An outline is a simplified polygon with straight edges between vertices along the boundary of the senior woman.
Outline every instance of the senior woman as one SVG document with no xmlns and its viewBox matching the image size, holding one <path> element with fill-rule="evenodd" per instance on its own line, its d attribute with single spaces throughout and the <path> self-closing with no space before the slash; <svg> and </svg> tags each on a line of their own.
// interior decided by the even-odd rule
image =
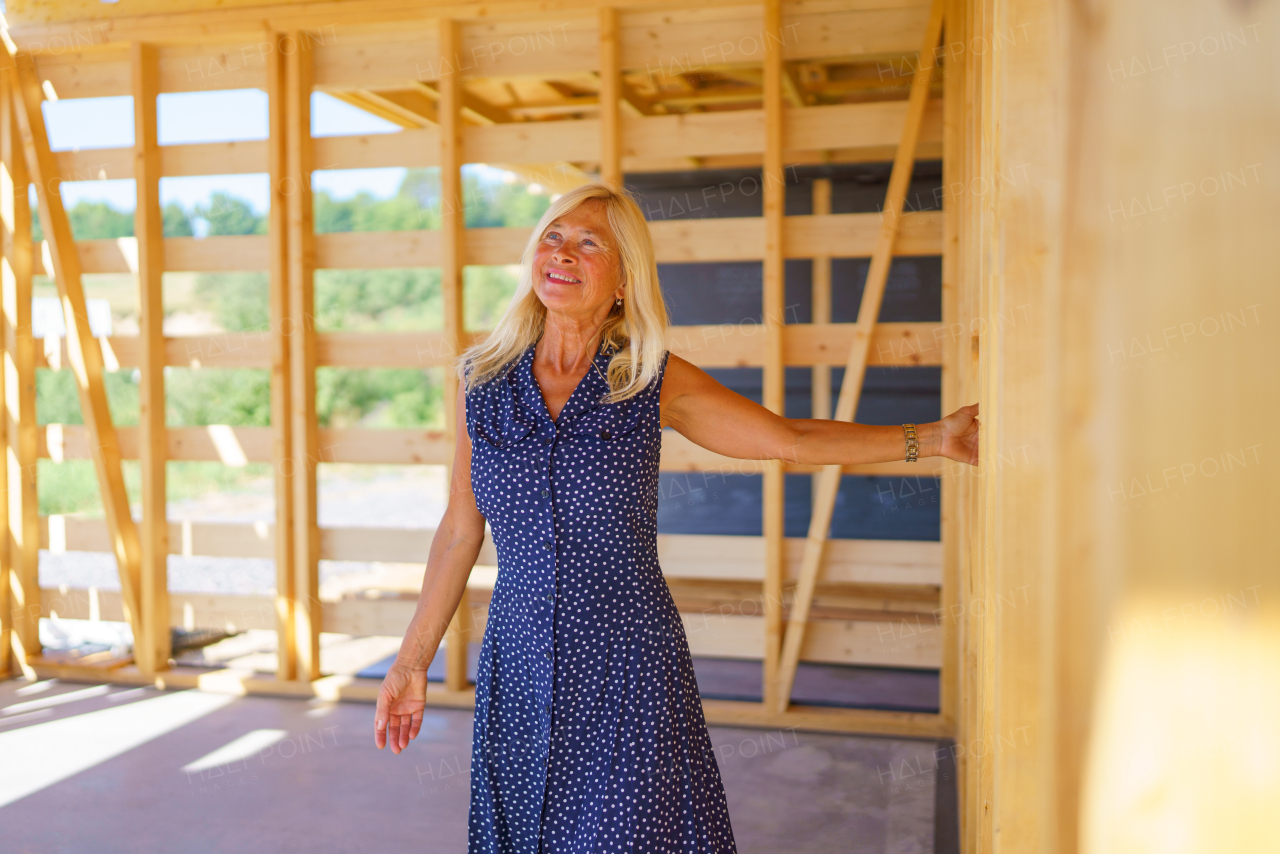
<svg viewBox="0 0 1280 854">
<path fill-rule="evenodd" d="M 667 320 L 649 231 L 638 206 L 628 195 L 594 183 L 562 195 L 543 216 L 526 246 L 518 291 L 491 335 L 463 354 L 458 363 L 457 442 L 449 503 L 432 544 L 417 610 L 380 693 L 375 718 L 375 744 L 399 754 L 419 732 L 425 703 L 427 668 L 454 613 L 489 524 L 500 566 L 482 642 L 476 683 L 468 852 L 735 852 L 723 786 L 705 723 L 683 626 L 660 569 L 655 545 L 660 433 L 668 425 L 702 447 L 730 457 L 830 465 L 901 460 L 908 453 L 904 427 L 782 417 L 727 389 L 664 346 Z M 976 405 L 918 428 L 918 453 L 977 463 Z"/>
</svg>

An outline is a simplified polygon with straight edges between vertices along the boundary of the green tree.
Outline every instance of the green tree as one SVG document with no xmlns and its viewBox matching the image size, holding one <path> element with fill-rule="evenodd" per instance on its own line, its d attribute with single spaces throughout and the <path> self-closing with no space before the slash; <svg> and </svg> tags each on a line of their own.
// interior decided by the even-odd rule
<svg viewBox="0 0 1280 854">
<path fill-rule="evenodd" d="M 162 213 L 163 223 L 163 233 L 165 237 L 191 237 L 194 233 L 190 215 L 179 203 L 171 202 L 164 206 Z"/>
<path fill-rule="evenodd" d="M 195 216 L 208 222 L 208 236 L 263 235 L 267 233 L 267 217 L 256 214 L 246 200 L 216 191 L 212 196 L 209 206 L 197 205 L 194 210 Z"/>
<path fill-rule="evenodd" d="M 166 369 L 166 422 L 171 426 L 205 426 L 215 424 L 227 424 L 237 426 L 270 426 L 270 386 L 269 371 L 262 369 L 201 369 Z"/>
</svg>

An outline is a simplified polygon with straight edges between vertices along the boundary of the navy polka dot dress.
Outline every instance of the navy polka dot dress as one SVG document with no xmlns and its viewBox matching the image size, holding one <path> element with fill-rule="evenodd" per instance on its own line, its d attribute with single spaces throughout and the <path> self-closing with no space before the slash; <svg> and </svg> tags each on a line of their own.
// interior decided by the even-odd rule
<svg viewBox="0 0 1280 854">
<path fill-rule="evenodd" d="M 660 569 L 655 544 L 660 443 L 659 394 L 662 372 L 648 389 L 623 402 L 602 404 L 610 355 L 602 351 L 553 421 L 532 372 L 535 345 L 530 345 L 509 371 L 467 393 L 465 418 L 472 445 L 472 485 L 479 509 L 490 525 L 500 567 L 490 606 L 477 674 L 468 852 L 539 854 L 736 852 L 721 779 L 706 727 L 683 626 Z"/>
</svg>

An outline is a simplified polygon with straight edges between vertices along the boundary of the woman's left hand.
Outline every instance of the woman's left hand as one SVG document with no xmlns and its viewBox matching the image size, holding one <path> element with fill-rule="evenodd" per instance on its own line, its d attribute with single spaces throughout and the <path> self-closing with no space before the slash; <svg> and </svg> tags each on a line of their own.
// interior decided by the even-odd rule
<svg viewBox="0 0 1280 854">
<path fill-rule="evenodd" d="M 954 461 L 976 465 L 979 461 L 979 433 L 980 423 L 977 418 L 979 408 L 977 403 L 961 408 L 941 420 L 942 434 L 938 454 Z"/>
</svg>

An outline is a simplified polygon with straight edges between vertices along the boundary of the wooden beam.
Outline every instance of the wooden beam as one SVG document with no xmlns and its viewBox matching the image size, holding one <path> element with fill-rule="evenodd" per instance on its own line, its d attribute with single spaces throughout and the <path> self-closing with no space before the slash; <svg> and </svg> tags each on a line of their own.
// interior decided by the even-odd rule
<svg viewBox="0 0 1280 854">
<path fill-rule="evenodd" d="M 218 353 L 246 350 L 253 344 L 267 343 L 269 352 L 271 411 L 271 450 L 276 530 L 282 534 L 274 539 L 276 587 L 273 609 L 277 639 L 277 679 L 286 681 L 298 678 L 298 646 L 295 619 L 296 579 L 294 570 L 296 559 L 295 491 L 299 477 L 294 462 L 293 386 L 291 333 L 299 328 L 303 319 L 291 305 L 290 207 L 291 203 L 290 140 L 294 134 L 290 120 L 289 75 L 282 33 L 273 33 L 271 38 L 271 54 L 267 59 L 267 82 L 269 133 L 267 157 L 270 195 L 268 219 L 270 331 L 247 340 L 212 339 L 208 347 L 201 342 L 195 346 L 196 358 L 211 358 L 215 347 Z M 191 364 L 192 342 L 187 342 L 187 364 Z"/>
<path fill-rule="evenodd" d="M 419 368 L 443 366 L 449 362 L 443 330 L 418 332 L 322 332 L 316 335 L 317 366 L 364 368 L 381 367 Z M 173 368 L 270 368 L 274 364 L 272 331 L 167 337 L 165 341 L 165 364 Z M 718 325 L 668 327 L 667 348 L 702 367 L 760 367 L 764 360 L 756 326 Z M 962 336 L 954 325 L 911 323 L 879 323 L 873 333 L 868 365 L 907 367 L 941 365 L 944 352 Z M 833 324 L 786 324 L 783 331 L 785 363 L 790 367 L 843 366 L 858 326 L 853 323 Z M 99 340 L 120 368 L 132 368 L 141 365 L 141 345 L 138 336 L 109 336 Z M 57 348 L 35 354 L 35 367 L 50 368 L 66 363 L 65 343 L 51 340 Z M 464 336 L 468 346 L 481 340 L 488 332 L 469 329 Z"/>
<path fill-rule="evenodd" d="M 815 256 L 812 261 L 811 276 L 811 323 L 824 324 L 831 322 L 831 258 L 827 256 Z M 814 365 L 811 370 L 811 418 L 828 420 L 831 416 L 831 371 L 829 365 Z M 811 212 L 815 217 L 829 215 L 831 211 L 831 180 L 820 177 L 812 182 Z M 811 480 L 811 504 L 818 500 L 821 482 L 816 477 Z M 794 363 L 788 358 L 789 365 Z"/>
<path fill-rule="evenodd" d="M 439 100 L 438 111 L 440 125 L 441 273 L 445 339 L 449 361 L 444 367 L 443 395 L 445 406 L 445 434 L 450 442 L 456 442 L 458 378 L 452 368 L 452 361 L 461 353 L 465 343 L 463 272 L 466 261 L 465 214 L 461 168 L 464 162 L 461 70 L 456 62 L 462 51 L 460 24 L 448 18 L 441 18 L 439 25 L 439 40 L 442 58 L 438 83 Z M 446 659 L 446 686 L 453 691 L 463 690 L 467 683 L 467 641 L 470 636 L 468 598 L 465 592 L 450 622 L 444 640 Z M 453 472 L 450 464 L 446 469 L 446 483 L 451 481 Z"/>
<path fill-rule="evenodd" d="M 321 629 L 318 589 L 317 469 L 320 456 L 315 400 L 314 253 L 313 205 L 310 177 L 315 165 L 311 131 L 311 97 L 314 86 L 314 56 L 311 36 L 303 32 L 292 32 L 287 38 L 292 39 L 294 49 L 286 56 L 286 109 L 288 238 L 288 316 L 292 321 L 288 330 L 282 330 L 289 340 L 291 436 L 290 443 L 293 487 L 294 573 L 293 608 L 298 679 L 308 681 L 320 679 L 319 637 Z"/>
<path fill-rule="evenodd" d="M 764 257 L 764 219 L 757 215 L 700 219 L 658 220 L 649 224 L 659 265 L 707 261 L 758 261 Z M 343 232 L 316 236 L 316 267 L 323 269 L 381 269 L 440 265 L 439 231 L 421 229 L 408 232 Z M 787 257 L 869 257 L 876 247 L 879 214 L 837 214 L 826 216 L 788 216 L 783 224 L 783 249 Z M 265 270 L 270 268 L 270 240 L 259 236 L 171 237 L 164 241 L 166 270 L 199 271 Z M 517 263 L 530 233 L 526 228 L 466 228 L 466 264 L 498 266 Z M 134 273 L 137 242 L 131 237 L 77 242 L 84 273 Z M 922 211 L 903 216 L 893 257 L 942 255 L 942 220 L 938 215 Z M 570 174 L 553 165 L 547 170 L 508 166 L 531 181 L 551 182 L 562 176 L 566 187 L 577 186 L 581 173 Z M 707 188 L 710 195 L 728 194 L 721 185 Z M 36 246 L 36 274 L 45 272 Z"/>
<path fill-rule="evenodd" d="M 116 433 L 109 409 L 103 377 L 103 357 L 99 344 L 90 331 L 78 255 L 59 190 L 60 178 L 56 159 L 50 149 L 41 106 L 43 96 L 32 58 L 29 54 L 14 55 L 7 49 L 0 52 L 3 71 L 15 81 L 14 101 L 31 181 L 36 185 L 41 221 L 50 246 L 55 277 L 65 319 L 70 364 L 76 379 L 84 421 L 89 435 L 106 518 L 112 534 L 113 551 L 118 565 L 128 619 L 135 638 L 145 637 L 140 601 L 140 552 L 138 531 L 133 519 L 124 482 Z"/>
<path fill-rule="evenodd" d="M 229 669 L 211 671 L 206 668 L 176 667 L 159 677 L 148 677 L 131 665 L 100 667 L 64 664 L 37 658 L 32 665 L 37 678 L 74 682 L 154 687 L 173 690 L 197 690 L 241 696 L 271 696 L 375 703 L 383 680 L 343 675 L 328 676 L 312 682 L 284 682 L 263 678 L 252 671 Z M 709 724 L 778 730 L 880 735 L 934 740 L 952 735 L 936 714 L 794 705 L 781 714 L 764 711 L 759 703 L 705 699 L 702 704 L 705 718 Z M 426 695 L 428 707 L 474 709 L 474 687 L 458 692 L 433 685 Z"/>
<path fill-rule="evenodd" d="M 163 225 L 159 191 L 161 165 L 157 135 L 158 49 L 152 44 L 136 42 L 131 45 L 135 154 L 134 172 L 136 192 L 135 231 L 138 251 L 139 337 L 140 348 L 139 433 L 142 491 L 142 514 L 140 522 L 140 601 L 143 635 L 135 638 L 134 655 L 140 669 L 148 674 L 167 669 L 171 652 L 167 576 L 168 535 L 166 477 L 167 446 L 164 368 L 165 362 L 163 279 L 164 268 Z"/>
<path fill-rule="evenodd" d="M 883 222 L 864 288 L 858 316 L 859 334 L 850 350 L 835 415 L 838 420 L 851 421 L 855 414 L 867 365 L 873 327 L 877 323 L 892 256 L 892 251 L 902 217 L 904 200 L 914 167 L 915 149 L 933 72 L 936 66 L 934 52 L 941 34 L 945 0 L 933 0 L 912 86 L 906 122 L 892 169 L 883 212 Z M 807 546 L 781 657 L 776 709 L 783 712 L 789 702 L 807 622 L 808 611 L 819 572 L 842 473 L 842 466 L 827 466 L 821 475 L 819 498 L 813 505 Z"/>
<path fill-rule="evenodd" d="M 453 449 L 442 430 L 398 429 L 328 428 L 319 431 L 320 453 L 323 462 L 370 464 L 423 465 L 448 465 Z M 271 428 L 211 426 L 171 428 L 167 431 L 169 460 L 215 461 L 237 468 L 253 462 L 273 463 L 273 441 Z M 763 461 L 734 459 L 708 451 L 673 432 L 663 435 L 662 471 L 707 472 L 722 476 L 730 474 L 759 474 L 763 468 Z M 91 458 L 88 431 L 81 425 L 42 424 L 38 433 L 38 456 L 60 461 Z M 898 461 L 893 463 L 853 464 L 843 467 L 844 474 L 867 476 L 896 476 L 918 478 L 954 476 L 954 466 L 946 467 L 936 460 L 913 464 Z M 124 427 L 117 431 L 122 459 L 138 458 L 138 428 Z M 819 468 L 813 465 L 784 463 L 785 473 L 812 474 Z"/>
<path fill-rule="evenodd" d="M 947 188 L 969 186 L 964 179 L 965 63 L 961 58 L 944 57 L 944 115 L 943 198 L 942 319 L 944 325 L 962 324 L 960 311 L 962 284 L 960 265 L 960 226 L 965 195 L 951 192 Z M 943 581 L 940 606 L 944 615 L 960 614 L 964 551 L 968 544 L 968 503 L 962 500 L 962 483 L 971 479 L 963 475 L 941 484 L 941 541 L 943 549 Z M 962 621 L 949 617 L 942 622 L 943 643 L 940 682 L 939 714 L 956 730 L 958 742 L 964 743 L 960 720 L 963 661 Z M 977 355 L 967 339 L 948 343 L 942 349 L 942 412 L 950 413 L 978 396 L 968 392 L 976 369 Z M 944 44 L 966 44 L 965 0 L 949 0 L 944 16 Z"/>
<path fill-rule="evenodd" d="M 914 599 L 926 594 L 936 598 L 941 578 L 942 550 L 938 542 L 839 539 L 831 541 L 828 570 L 822 586 L 831 588 L 855 586 L 874 591 L 879 600 L 911 592 Z M 658 535 L 657 547 L 665 578 L 670 580 L 719 582 L 738 581 L 758 588 L 764 576 L 764 538 L 732 535 Z M 321 558 L 326 560 L 367 561 L 420 564 L 425 563 L 435 530 L 426 528 L 320 528 Z M 169 547 L 173 555 L 271 559 L 279 528 L 272 524 L 185 521 L 169 523 Z M 51 553 L 108 551 L 111 545 L 104 519 L 54 515 L 39 518 L 36 542 Z M 494 567 L 498 557 L 491 540 L 485 539 L 476 564 Z M 788 558 L 802 557 L 804 538 L 786 538 Z M 798 577 L 798 560 L 788 561 L 788 582 Z M 262 627 L 271 627 L 272 608 L 265 608 Z"/>
<path fill-rule="evenodd" d="M 623 188 L 621 128 L 622 75 L 618 26 L 619 12 L 613 6 L 601 6 L 599 12 L 600 87 L 599 92 L 600 152 L 600 174 L 602 182 L 617 188 Z"/>
<path fill-rule="evenodd" d="M 765 0 L 762 37 L 764 44 L 764 199 L 763 316 L 765 329 L 763 376 L 763 404 L 772 412 L 785 417 L 785 367 L 783 350 L 785 314 L 785 212 L 786 180 L 783 157 L 783 111 L 782 0 Z M 763 700 L 766 707 L 776 707 L 782 635 L 782 581 L 785 571 L 785 476 L 783 460 L 767 460 L 764 466 L 762 513 L 766 555 L 763 591 L 765 606 Z"/>
<path fill-rule="evenodd" d="M 804 651 L 805 662 L 918 669 L 936 669 L 940 660 L 937 624 L 929 609 L 912 611 L 865 610 L 852 618 L 816 619 Z M 374 590 L 320 602 L 327 632 L 357 636 L 403 636 L 408 629 L 418 597 L 411 591 Z M 174 592 L 166 619 L 171 624 L 236 632 L 273 628 L 272 597 L 260 595 L 215 595 Z M 763 618 L 750 614 L 724 613 L 720 610 L 682 611 L 681 618 L 692 655 L 743 660 L 760 660 L 763 645 Z M 61 619 L 86 619 L 119 620 L 122 612 L 119 591 L 61 587 L 40 591 L 43 609 Z M 491 590 L 469 585 L 468 621 L 475 636 L 484 630 Z M 742 605 L 740 597 L 720 607 Z M 496 576 L 496 567 L 484 568 Z M 442 650 L 447 662 L 448 646 Z"/>
<path fill-rule="evenodd" d="M 26 189 L 30 184 L 16 117 L 15 81 L 11 75 L 0 75 L 0 262 L 0 284 L 2 288 L 3 331 L 4 413 L 7 512 L 3 515 L 7 572 L 0 573 L 0 597 L 5 599 L 0 617 L 0 643 L 10 658 L 0 669 L 6 675 L 14 664 L 29 678 L 35 674 L 27 662 L 42 652 L 39 638 L 37 453 L 36 386 L 36 349 L 32 331 L 32 283 L 31 216 Z"/>
<path fill-rule="evenodd" d="M 265 76 L 260 50 L 265 20 L 275 30 L 311 30 L 316 33 L 317 82 L 327 87 L 392 88 L 421 77 L 430 79 L 441 52 L 435 31 L 419 7 L 367 0 L 354 9 L 349 2 L 231 6 L 147 16 L 132 3 L 108 24 L 86 19 L 85 6 L 58 21 L 43 7 L 38 21 L 8 12 L 10 31 L 20 46 L 41 54 L 41 70 L 53 79 L 61 98 L 127 94 L 127 56 L 120 56 L 118 45 L 138 40 L 167 42 L 162 53 L 161 92 L 213 90 L 235 85 L 264 88 Z M 431 14 L 468 21 L 462 27 L 463 72 L 468 78 L 560 77 L 598 70 L 594 16 L 605 0 L 557 5 L 551 19 L 545 2 L 433 4 Z M 759 64 L 762 56 L 760 6 L 729 0 L 672 10 L 669 0 L 642 0 L 628 4 L 621 26 L 622 67 L 656 74 L 701 73 L 716 65 Z M 873 61 L 876 56 L 910 51 L 927 15 L 919 4 L 786 3 L 784 7 L 784 58 L 790 61 L 816 59 Z M 93 6 L 93 18 L 111 6 Z M 86 63 L 102 66 L 100 70 L 84 70 Z M 66 46 L 55 54 L 49 47 Z"/>
<path fill-rule="evenodd" d="M 650 225 L 658 263 L 762 260 L 765 221 L 760 217 L 711 218 L 652 221 Z M 378 269 L 440 265 L 439 230 L 416 230 L 393 232 L 348 232 L 317 235 L 315 242 L 316 267 L 333 269 Z M 878 213 L 821 216 L 789 216 L 783 221 L 785 257 L 870 257 L 880 228 Z M 188 272 L 253 271 L 270 269 L 270 243 L 267 237 L 250 235 L 165 239 L 165 270 Z M 466 264 L 501 265 L 516 263 L 528 237 L 528 228 L 466 228 Z M 135 238 L 77 241 L 84 273 L 127 273 L 137 271 Z M 941 255 L 942 218 L 931 212 L 911 212 L 902 217 L 894 257 Z M 35 273 L 46 273 L 41 260 L 42 246 L 35 248 Z M 529 178 L 547 180 L 551 175 L 528 169 L 522 173 Z M 724 188 L 713 187 L 713 196 Z"/>
<path fill-rule="evenodd" d="M 707 168 L 758 168 L 763 147 L 763 110 L 754 109 L 671 116 L 622 116 L 623 171 L 665 171 L 689 157 L 702 157 Z M 867 162 L 891 159 L 902 127 L 906 102 L 889 101 L 786 108 L 785 159 L 788 163 L 817 163 L 819 153 L 830 152 L 829 162 Z M 599 158 L 599 120 L 595 118 L 569 122 L 512 122 L 468 125 L 465 133 L 470 161 L 492 164 L 586 162 Z M 438 166 L 437 130 L 429 126 L 394 133 L 324 137 L 314 141 L 317 162 L 330 169 L 385 167 L 421 168 Z M 249 141 L 162 146 L 162 177 L 260 173 L 266 169 L 267 142 Z M 132 150 L 115 148 L 57 152 L 65 180 L 126 179 L 132 177 Z M 942 102 L 936 99 L 929 104 L 917 147 L 921 156 L 941 156 Z"/>
</svg>

